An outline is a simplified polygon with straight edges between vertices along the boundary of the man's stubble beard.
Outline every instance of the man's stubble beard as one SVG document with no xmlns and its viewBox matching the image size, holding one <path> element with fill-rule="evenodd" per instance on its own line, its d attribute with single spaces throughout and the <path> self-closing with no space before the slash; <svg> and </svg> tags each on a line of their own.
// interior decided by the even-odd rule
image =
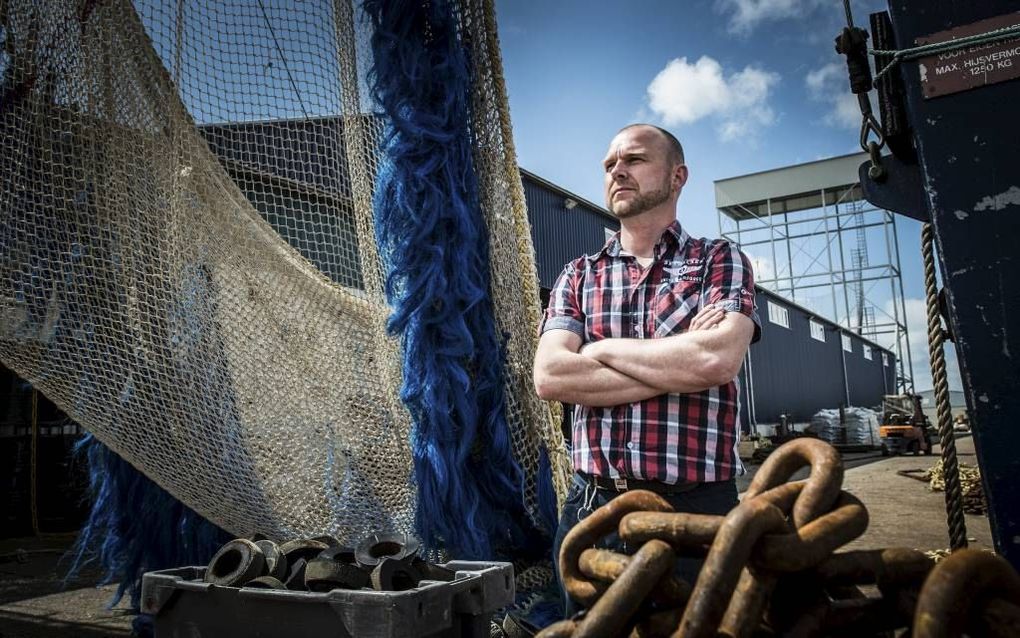
<svg viewBox="0 0 1020 638">
<path fill-rule="evenodd" d="M 645 193 L 640 193 L 631 199 L 617 203 L 610 202 L 610 209 L 617 218 L 621 219 L 635 217 L 644 213 L 668 201 L 671 195 L 670 182 L 668 177 L 659 188 Z"/>
</svg>

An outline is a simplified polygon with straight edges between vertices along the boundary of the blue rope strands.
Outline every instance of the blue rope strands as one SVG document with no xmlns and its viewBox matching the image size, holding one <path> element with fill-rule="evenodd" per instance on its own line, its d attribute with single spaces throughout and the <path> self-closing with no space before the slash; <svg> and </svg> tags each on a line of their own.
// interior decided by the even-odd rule
<svg viewBox="0 0 1020 638">
<path fill-rule="evenodd" d="M 86 435 L 76 447 L 77 456 L 87 459 L 93 505 L 89 516 L 71 552 L 72 562 L 67 578 L 73 578 L 81 568 L 97 559 L 106 571 L 104 582 L 121 582 L 109 606 L 115 606 L 125 594 L 129 594 L 132 607 L 138 608 L 141 594 L 141 578 L 144 572 L 187 565 L 204 565 L 231 536 L 184 505 L 91 435 Z"/>
<path fill-rule="evenodd" d="M 447 0 L 368 0 L 364 7 L 374 26 L 372 92 L 388 119 L 374 200 L 376 238 L 387 275 L 386 296 L 393 309 L 387 329 L 403 338 L 403 400 L 413 419 L 412 445 L 418 494 L 417 530 L 427 548 L 447 550 L 462 558 L 484 558 L 514 546 L 529 535 L 522 497 L 523 473 L 512 456 L 502 374 L 505 356 L 487 293 L 490 279 L 487 229 L 480 210 L 468 127 L 471 81 L 469 64 L 456 31 L 453 9 Z"/>
</svg>

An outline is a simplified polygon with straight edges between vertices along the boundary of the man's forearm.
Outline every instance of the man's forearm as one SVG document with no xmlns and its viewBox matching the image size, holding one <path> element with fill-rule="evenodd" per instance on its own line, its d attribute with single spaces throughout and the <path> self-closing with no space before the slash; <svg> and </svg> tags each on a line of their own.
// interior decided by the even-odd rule
<svg viewBox="0 0 1020 638">
<path fill-rule="evenodd" d="M 609 367 L 591 358 L 576 353 L 561 353 L 547 361 L 541 370 L 536 371 L 536 385 L 541 398 L 592 407 L 607 407 L 639 401 L 663 394 L 662 390 Z"/>
<path fill-rule="evenodd" d="M 722 336 L 708 331 L 699 331 L 657 339 L 606 339 L 598 342 L 585 350 L 584 354 L 627 376 L 665 392 L 699 392 L 725 383 L 732 379 L 727 362 L 714 351 L 712 340 Z"/>
</svg>

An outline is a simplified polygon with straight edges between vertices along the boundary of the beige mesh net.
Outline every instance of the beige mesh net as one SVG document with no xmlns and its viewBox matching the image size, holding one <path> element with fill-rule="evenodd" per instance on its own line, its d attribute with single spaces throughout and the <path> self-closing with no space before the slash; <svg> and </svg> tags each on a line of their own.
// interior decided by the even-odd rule
<svg viewBox="0 0 1020 638">
<path fill-rule="evenodd" d="M 332 533 L 353 540 L 373 530 L 411 531 L 414 509 L 408 414 L 400 402 L 400 345 L 384 333 L 386 310 L 373 235 L 371 201 L 382 122 L 373 114 L 365 80 L 372 61 L 366 24 L 349 1 L 1 0 L 0 108 L 0 358 L 106 444 L 197 512 L 235 534 L 261 533 L 279 537 Z M 491 0 L 460 0 L 457 13 L 476 75 L 473 129 L 484 210 L 491 235 L 494 301 L 500 330 L 510 335 L 505 378 L 515 456 L 526 472 L 525 504 L 535 518 L 539 444 L 549 447 L 557 493 L 564 493 L 567 460 L 548 408 L 531 391 L 530 372 L 539 309 L 533 254 L 510 131 Z"/>
</svg>

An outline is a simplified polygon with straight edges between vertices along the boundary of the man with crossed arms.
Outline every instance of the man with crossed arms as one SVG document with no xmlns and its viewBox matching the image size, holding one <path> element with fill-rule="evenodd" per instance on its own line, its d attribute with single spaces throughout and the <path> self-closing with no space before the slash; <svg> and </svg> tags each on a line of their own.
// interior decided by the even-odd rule
<svg viewBox="0 0 1020 638">
<path fill-rule="evenodd" d="M 760 324 L 755 310 L 753 274 L 747 257 L 727 241 L 690 237 L 676 220 L 676 205 L 688 175 L 681 144 L 667 131 L 648 124 L 625 126 L 613 139 L 603 163 L 606 206 L 621 221 L 621 229 L 594 255 L 581 257 L 566 265 L 553 288 L 540 330 L 541 335 L 534 366 L 534 384 L 540 398 L 576 404 L 572 428 L 572 460 L 576 474 L 564 505 L 554 546 L 554 564 L 564 536 L 578 521 L 628 489 L 647 489 L 661 494 L 677 511 L 724 515 L 738 503 L 734 477 L 744 472 L 736 452 L 739 429 L 739 391 L 736 378 L 750 343 L 760 336 Z M 680 562 L 679 574 L 693 584 L 702 561 L 686 559 Z M 614 534 L 601 545 L 619 551 L 628 551 Z M 566 594 L 568 616 L 578 609 Z"/>
</svg>

